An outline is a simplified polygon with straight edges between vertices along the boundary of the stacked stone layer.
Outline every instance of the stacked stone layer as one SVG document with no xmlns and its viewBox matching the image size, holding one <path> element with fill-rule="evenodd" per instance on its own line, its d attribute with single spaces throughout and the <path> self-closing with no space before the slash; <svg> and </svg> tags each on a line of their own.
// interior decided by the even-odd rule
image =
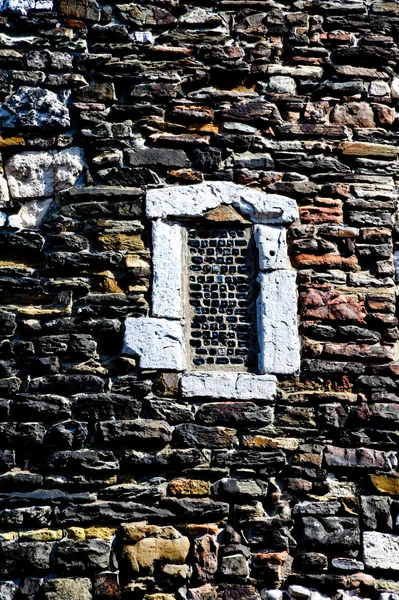
<svg viewBox="0 0 399 600">
<path fill-rule="evenodd" d="M 297 600 L 355 596 L 393 600 L 399 589 L 399 478 L 397 463 L 399 413 L 395 263 L 398 155 L 399 45 L 399 3 L 378 1 L 201 0 L 185 3 L 175 0 L 128 3 L 65 0 L 0 0 L 0 599 L 279 600 L 284 593 Z M 198 183 L 205 181 L 231 182 L 296 199 L 301 218 L 289 228 L 289 254 L 298 275 L 298 320 L 302 341 L 301 376 L 280 378 L 274 400 L 181 398 L 175 373 L 141 370 L 136 359 L 122 354 L 125 318 L 151 315 L 151 242 L 144 204 L 146 188 Z"/>
</svg>

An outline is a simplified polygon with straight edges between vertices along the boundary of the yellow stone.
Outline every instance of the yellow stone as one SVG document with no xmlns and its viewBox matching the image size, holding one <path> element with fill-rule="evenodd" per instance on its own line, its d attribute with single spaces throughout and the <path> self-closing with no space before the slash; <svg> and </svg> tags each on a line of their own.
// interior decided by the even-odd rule
<svg viewBox="0 0 399 600">
<path fill-rule="evenodd" d="M 0 540 L 9 541 L 13 541 L 15 537 L 16 533 L 17 532 L 11 531 L 9 532 L 0 532 Z"/>
<path fill-rule="evenodd" d="M 210 482 L 203 480 L 197 480 L 185 478 L 177 478 L 169 482 L 168 487 L 169 494 L 176 496 L 201 496 L 208 495 L 210 490 Z"/>
<path fill-rule="evenodd" d="M 60 541 L 63 537 L 63 531 L 61 530 L 48 529 L 44 528 L 44 529 L 35 530 L 23 531 L 18 532 L 18 538 L 21 540 L 28 540 L 45 542 L 50 541 Z"/>
<path fill-rule="evenodd" d="M 113 536 L 115 532 L 115 528 L 95 526 L 93 526 L 84 530 L 85 534 L 85 539 L 94 539 L 92 538 L 108 540 Z"/>
<path fill-rule="evenodd" d="M 5 137 L 0 135 L 0 147 L 20 146 L 24 146 L 25 142 L 24 138 L 20 135 L 13 136 L 9 136 Z"/>
<path fill-rule="evenodd" d="M 372 484 L 379 491 L 391 495 L 399 495 L 399 474 L 393 474 L 375 475 L 370 476 Z"/>
<path fill-rule="evenodd" d="M 143 600 L 176 600 L 176 596 L 174 594 L 162 593 L 158 593 L 154 594 L 147 594 L 145 595 Z"/>
<path fill-rule="evenodd" d="M 85 532 L 84 528 L 72 526 L 67 529 L 67 536 L 69 539 L 78 540 L 84 540 L 85 538 Z"/>
<path fill-rule="evenodd" d="M 343 507 L 346 513 L 348 513 L 352 515 L 358 515 L 359 513 L 359 502 L 358 498 L 346 497 L 348 498 L 343 498 L 341 499 Z"/>
<path fill-rule="evenodd" d="M 243 442 L 243 446 L 249 448 L 278 448 L 288 450 L 296 450 L 299 445 L 299 440 L 295 438 L 273 438 L 261 435 L 257 435 L 253 436 L 244 438 Z"/>
<path fill-rule="evenodd" d="M 144 250 L 144 244 L 142 238 L 138 235 L 116 234 L 105 234 L 98 237 L 101 248 L 105 250 L 122 250 L 137 251 Z"/>
<path fill-rule="evenodd" d="M 188 536 L 191 537 L 199 535 L 212 534 L 217 534 L 219 529 L 218 524 L 209 523 L 207 524 L 189 524 L 183 525 L 179 528 Z"/>
<path fill-rule="evenodd" d="M 399 148 L 391 145 L 377 144 L 365 142 L 351 142 L 341 142 L 341 149 L 344 155 L 366 156 L 379 156 L 394 157 L 399 155 Z"/>
<path fill-rule="evenodd" d="M 220 126 L 209 123 L 207 124 L 193 124 L 188 126 L 188 131 L 193 132 L 219 133 L 218 132 L 220 131 Z"/>
</svg>

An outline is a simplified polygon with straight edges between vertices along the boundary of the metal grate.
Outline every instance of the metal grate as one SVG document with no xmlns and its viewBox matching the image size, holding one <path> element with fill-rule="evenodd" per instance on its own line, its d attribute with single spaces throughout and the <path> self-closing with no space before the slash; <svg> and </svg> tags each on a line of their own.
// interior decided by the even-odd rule
<svg viewBox="0 0 399 600">
<path fill-rule="evenodd" d="M 195 367 L 212 369 L 229 368 L 236 370 L 245 370 L 252 367 L 256 353 L 254 346 L 254 279 L 251 231 L 248 227 L 221 228 L 205 227 L 188 228 L 189 264 L 189 300 L 191 315 L 190 345 L 192 349 L 192 362 Z"/>
</svg>

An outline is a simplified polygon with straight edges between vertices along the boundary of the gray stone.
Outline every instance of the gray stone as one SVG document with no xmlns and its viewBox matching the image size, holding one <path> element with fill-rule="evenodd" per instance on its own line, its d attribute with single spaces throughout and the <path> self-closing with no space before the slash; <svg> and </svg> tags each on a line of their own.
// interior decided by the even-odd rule
<svg viewBox="0 0 399 600">
<path fill-rule="evenodd" d="M 360 544 L 360 531 L 358 519 L 350 517 L 302 517 L 302 543 L 308 547 L 342 548 L 349 549 L 357 548 Z"/>
<path fill-rule="evenodd" d="M 86 578 L 67 579 L 59 578 L 45 581 L 43 588 L 44 596 L 45 600 L 92 600 L 91 590 L 92 588 L 90 579 Z"/>
<path fill-rule="evenodd" d="M 364 570 L 364 563 L 358 560 L 348 558 L 332 558 L 332 566 L 338 570 L 346 572 L 356 572 Z"/>
<path fill-rule="evenodd" d="M 250 479 L 225 478 L 220 480 L 213 485 L 213 492 L 221 496 L 225 495 L 230 497 L 243 498 L 259 498 L 266 497 L 268 487 L 267 483 L 260 480 Z"/>
<path fill-rule="evenodd" d="M 292 77 L 281 75 L 274 75 L 269 78 L 267 85 L 267 92 L 270 92 L 278 94 L 283 94 L 296 95 L 296 86 L 295 81 Z"/>
<path fill-rule="evenodd" d="M 71 540 L 66 540 L 59 542 L 57 550 L 57 570 L 61 575 L 78 574 L 82 574 L 98 572 L 109 568 L 110 544 L 109 540 L 97 539 L 79 541 Z"/>
<path fill-rule="evenodd" d="M 177 149 L 155 148 L 133 148 L 133 149 L 125 151 L 125 159 L 127 164 L 133 167 L 144 166 L 154 168 L 176 169 L 181 168 L 186 168 L 190 167 L 190 162 L 186 153 L 182 150 Z"/>
<path fill-rule="evenodd" d="M 2 127 L 6 129 L 27 130 L 43 129 L 50 130 L 63 129 L 70 126 L 70 118 L 68 109 L 56 93 L 37 87 L 33 87 L 23 86 L 14 91 L 0 106 L 0 119 L 2 123 Z"/>
<path fill-rule="evenodd" d="M 163 317 L 175 319 L 179 319 L 183 317 L 183 283 L 182 279 L 183 259 L 183 228 L 177 224 L 167 224 L 158 218 L 153 224 L 152 232 L 153 250 L 152 258 L 153 267 L 152 308 L 154 317 Z"/>
<path fill-rule="evenodd" d="M 360 512 L 363 525 L 365 529 L 372 530 L 392 530 L 393 522 L 391 512 L 391 506 L 392 502 L 391 498 L 382 496 L 360 496 L 361 504 L 361 510 Z"/>
<path fill-rule="evenodd" d="M 107 445 L 122 446 L 135 446 L 142 447 L 161 448 L 171 441 L 172 435 L 172 430 L 170 426 L 167 422 L 147 419 L 136 419 L 134 420 L 112 421 L 104 421 L 97 424 L 97 433 L 101 442 Z"/>
</svg>

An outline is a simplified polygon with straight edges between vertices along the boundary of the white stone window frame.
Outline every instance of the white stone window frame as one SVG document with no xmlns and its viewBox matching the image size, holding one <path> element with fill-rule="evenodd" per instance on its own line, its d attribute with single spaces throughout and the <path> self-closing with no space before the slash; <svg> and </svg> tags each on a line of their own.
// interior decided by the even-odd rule
<svg viewBox="0 0 399 600">
<path fill-rule="evenodd" d="M 275 194 L 268 194 L 229 182 L 210 182 L 196 185 L 168 187 L 148 190 L 146 196 L 146 215 L 152 221 L 153 263 L 152 304 L 151 317 L 127 318 L 123 353 L 138 355 L 141 368 L 177 371 L 181 373 L 181 391 L 183 396 L 240 399 L 270 399 L 275 393 L 276 375 L 289 375 L 298 373 L 300 368 L 300 344 L 297 320 L 297 302 L 296 271 L 291 268 L 287 253 L 286 228 L 298 218 L 297 204 L 293 199 Z M 184 258 L 187 251 L 185 230 L 191 219 L 196 219 L 222 205 L 231 205 L 252 222 L 255 241 L 259 252 L 259 270 L 258 279 L 260 290 L 256 305 L 257 329 L 259 346 L 258 373 L 226 371 L 202 371 L 190 367 L 190 353 L 186 341 L 188 311 L 186 305 L 184 278 L 188 278 Z"/>
</svg>

